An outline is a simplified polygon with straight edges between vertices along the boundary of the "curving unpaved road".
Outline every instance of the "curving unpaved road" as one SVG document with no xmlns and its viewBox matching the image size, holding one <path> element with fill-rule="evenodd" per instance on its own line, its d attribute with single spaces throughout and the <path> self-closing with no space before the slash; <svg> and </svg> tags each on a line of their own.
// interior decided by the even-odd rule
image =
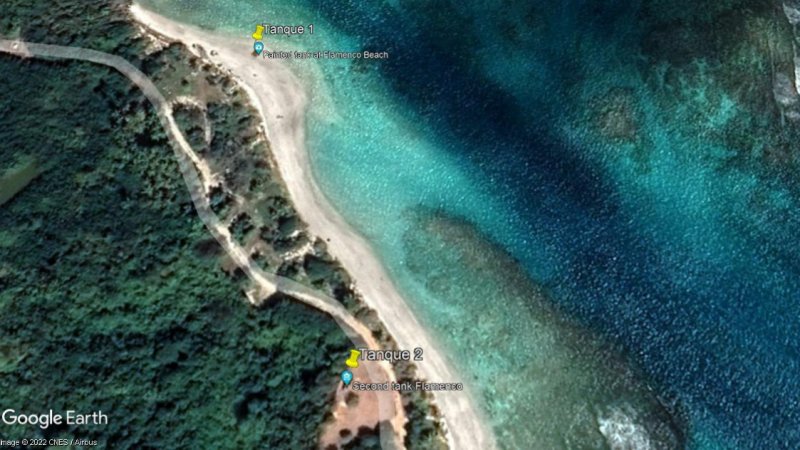
<svg viewBox="0 0 800 450">
<path fill-rule="evenodd" d="M 31 43 L 21 41 L 0 39 L 0 52 L 7 53 L 26 58 L 32 57 L 79 60 L 86 61 L 114 68 L 133 82 L 154 106 L 174 151 L 179 167 L 199 216 L 207 228 L 229 256 L 246 274 L 250 280 L 267 294 L 273 294 L 279 291 L 331 316 L 357 346 L 371 348 L 381 348 L 368 328 L 358 321 L 337 301 L 293 280 L 266 272 L 257 267 L 241 246 L 232 238 L 229 231 L 211 209 L 206 193 L 212 176 L 206 164 L 193 151 L 175 122 L 170 104 L 147 76 L 126 60 L 118 56 L 85 48 L 71 47 Z M 392 423 L 391 427 L 381 426 L 381 443 L 384 448 L 403 448 L 405 413 L 400 396 L 395 393 L 388 392 L 379 397 L 380 423 Z M 392 365 L 385 362 L 366 364 L 372 382 L 397 381 Z M 199 167 L 204 180 L 198 174 L 195 166 Z"/>
<path fill-rule="evenodd" d="M 312 234 L 327 241 L 329 251 L 355 279 L 357 287 L 369 307 L 376 311 L 380 319 L 401 348 L 424 347 L 425 359 L 417 368 L 421 377 L 434 382 L 457 382 L 463 377 L 449 360 L 439 344 L 419 322 L 408 304 L 399 292 L 369 244 L 329 203 L 315 181 L 305 146 L 305 114 L 308 101 L 307 91 L 291 70 L 279 61 L 251 57 L 249 31 L 244 40 L 228 38 L 193 26 L 177 23 L 134 4 L 131 8 L 132 16 L 144 26 L 167 39 L 183 42 L 190 50 L 228 70 L 246 92 L 261 115 L 274 157 L 293 202 L 302 219 L 307 223 Z M 475 449 L 484 450 L 496 448 L 493 432 L 473 396 L 472 386 L 465 382 L 464 391 L 434 391 L 434 398 L 446 424 L 448 443 L 453 450 Z"/>
</svg>

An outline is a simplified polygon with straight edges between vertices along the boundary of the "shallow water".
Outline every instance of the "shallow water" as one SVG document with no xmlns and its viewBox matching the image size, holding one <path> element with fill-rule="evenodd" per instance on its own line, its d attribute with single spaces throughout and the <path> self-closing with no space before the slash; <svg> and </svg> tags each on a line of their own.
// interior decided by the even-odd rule
<svg viewBox="0 0 800 450">
<path fill-rule="evenodd" d="M 641 410 L 640 422 L 661 423 L 636 374 L 616 361 L 616 344 L 641 368 L 659 395 L 676 403 L 689 423 L 692 448 L 793 448 L 800 445 L 800 418 L 797 332 L 800 327 L 800 263 L 798 190 L 787 164 L 764 166 L 762 155 L 778 150 L 778 116 L 771 100 L 769 63 L 759 63 L 767 50 L 778 55 L 789 41 L 777 13 L 741 2 L 515 2 L 501 6 L 481 1 L 432 6 L 418 2 L 298 2 L 267 8 L 254 1 L 221 2 L 145 1 L 168 16 L 245 35 L 258 22 L 315 23 L 315 36 L 268 42 L 267 46 L 295 45 L 314 50 L 389 50 L 388 62 L 294 62 L 294 66 L 309 83 L 314 97 L 308 119 L 309 149 L 317 178 L 333 203 L 372 243 L 424 322 L 441 337 L 456 360 L 481 388 L 484 402 L 502 443 L 511 448 L 525 448 L 530 441 L 543 446 L 592 447 L 617 429 L 631 442 L 645 438 L 622 425 Z M 731 35 L 699 33 L 719 21 L 730 22 Z M 616 386 L 605 382 L 618 373 L 628 381 Z M 646 438 L 654 441 L 659 429 L 653 425 Z M 563 320 L 563 313 L 586 328 Z M 764 97 L 764 104 L 745 103 Z"/>
</svg>

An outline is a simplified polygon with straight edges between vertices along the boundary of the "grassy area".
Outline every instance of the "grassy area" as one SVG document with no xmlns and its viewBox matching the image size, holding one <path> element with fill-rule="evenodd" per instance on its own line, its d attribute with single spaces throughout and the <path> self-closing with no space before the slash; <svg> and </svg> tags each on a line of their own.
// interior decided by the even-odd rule
<svg viewBox="0 0 800 450">
<path fill-rule="evenodd" d="M 41 173 L 36 161 L 25 157 L 24 160 L 8 170 L 0 176 L 0 206 L 7 202 L 23 189 Z"/>
</svg>

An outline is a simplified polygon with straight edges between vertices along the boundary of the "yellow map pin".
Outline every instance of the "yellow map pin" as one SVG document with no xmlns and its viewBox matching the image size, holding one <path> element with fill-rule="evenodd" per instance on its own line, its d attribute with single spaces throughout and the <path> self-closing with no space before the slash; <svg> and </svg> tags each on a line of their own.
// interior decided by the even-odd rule
<svg viewBox="0 0 800 450">
<path fill-rule="evenodd" d="M 345 362 L 346 365 L 351 368 L 356 368 L 360 365 L 359 364 L 357 360 L 360 355 L 361 352 L 357 350 L 354 349 L 350 351 L 350 356 Z"/>
<path fill-rule="evenodd" d="M 264 26 L 259 24 L 260 25 L 256 25 L 256 30 L 252 35 L 252 37 L 256 40 L 262 40 L 263 36 L 263 31 L 264 33 L 265 28 Z"/>
</svg>

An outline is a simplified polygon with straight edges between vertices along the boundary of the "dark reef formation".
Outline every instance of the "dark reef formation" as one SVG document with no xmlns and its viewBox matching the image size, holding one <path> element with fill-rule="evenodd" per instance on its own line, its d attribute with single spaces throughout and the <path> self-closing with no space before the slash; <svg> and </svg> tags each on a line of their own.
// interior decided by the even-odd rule
<svg viewBox="0 0 800 450">
<path fill-rule="evenodd" d="M 442 211 L 419 207 L 405 212 L 415 225 L 404 235 L 404 244 L 410 268 L 442 304 L 437 331 L 458 336 L 456 353 L 480 352 L 483 357 L 466 361 L 468 371 L 476 373 L 475 382 L 485 386 L 484 395 L 492 419 L 500 423 L 497 430 L 503 448 L 606 448 L 613 436 L 624 436 L 628 444 L 639 443 L 629 448 L 675 449 L 686 446 L 687 425 L 680 406 L 654 392 L 639 366 L 631 363 L 619 347 L 569 319 L 556 307 L 547 289 L 533 281 L 521 268 L 517 261 L 467 220 Z M 496 358 L 495 348 L 504 351 L 501 368 L 487 370 L 483 358 Z M 485 280 L 483 287 L 464 290 L 458 281 L 468 276 Z M 434 262 L 424 256 L 431 247 L 447 260 Z M 468 316 L 462 312 L 472 310 L 474 302 L 482 305 L 481 315 Z M 534 388 L 519 389 L 521 379 Z M 482 330 L 480 335 L 467 333 L 469 328 Z M 514 404 L 507 401 L 512 396 L 518 399 Z"/>
</svg>

